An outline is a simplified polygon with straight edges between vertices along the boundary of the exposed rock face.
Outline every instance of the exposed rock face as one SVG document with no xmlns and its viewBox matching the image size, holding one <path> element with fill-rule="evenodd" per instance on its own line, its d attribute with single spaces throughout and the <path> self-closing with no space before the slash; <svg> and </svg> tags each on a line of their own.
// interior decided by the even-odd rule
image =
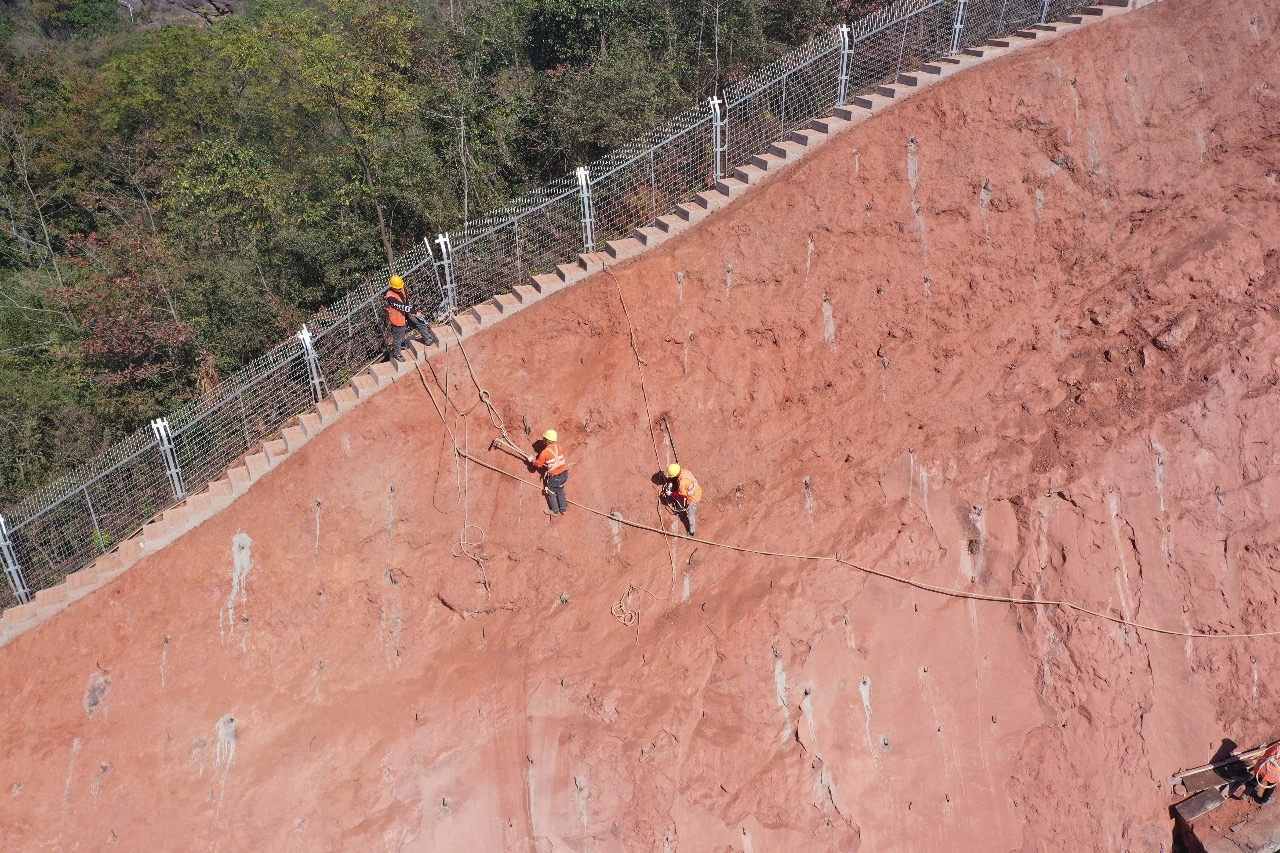
<svg viewBox="0 0 1280 853">
<path fill-rule="evenodd" d="M 514 433 L 556 427 L 573 466 L 568 496 L 586 507 L 549 521 L 536 488 L 457 460 L 417 374 L 355 408 L 222 513 L 97 593 L 1 649 L 0 826 L 11 850 L 91 848 L 116 839 L 123 849 L 635 851 L 1168 850 L 1170 773 L 1208 760 L 1225 736 L 1250 745 L 1276 736 L 1277 639 L 1200 640 L 1139 629 L 1059 606 L 954 598 L 926 587 L 1071 604 L 1171 631 L 1274 631 L 1280 587 L 1277 360 L 1280 356 L 1280 11 L 1264 3 L 1168 1 L 940 84 L 833 140 L 806 162 L 616 274 L 634 319 L 651 411 L 646 410 L 614 282 L 599 275 L 515 316 L 466 345 L 475 370 Z M 753 549 L 845 560 L 801 560 L 663 539 L 610 518 L 671 525 L 655 508 L 652 475 L 669 458 L 657 417 L 669 414 L 681 457 L 706 488 L 698 532 L 708 539 Z M 478 456 L 527 479 L 522 464 L 487 447 L 493 428 L 455 351 L 426 375 L 449 386 L 448 427 Z M 452 554 L 463 536 L 483 565 Z M 639 613 L 628 629 L 610 611 Z"/>
</svg>

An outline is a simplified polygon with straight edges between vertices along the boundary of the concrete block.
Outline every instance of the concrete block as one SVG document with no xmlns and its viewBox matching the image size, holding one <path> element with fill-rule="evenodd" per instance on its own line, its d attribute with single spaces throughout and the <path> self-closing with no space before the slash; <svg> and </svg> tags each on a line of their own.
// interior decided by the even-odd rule
<svg viewBox="0 0 1280 853">
<path fill-rule="evenodd" d="M 644 245 L 637 239 L 633 237 L 607 242 L 607 253 L 615 260 L 622 260 L 633 256 L 643 251 Z"/>
<path fill-rule="evenodd" d="M 815 119 L 811 122 L 811 126 L 815 129 L 823 133 L 830 135 L 837 132 L 850 124 L 850 121 L 833 115 L 832 116 Z"/>
<path fill-rule="evenodd" d="M 576 283 L 588 275 L 585 270 L 577 264 L 559 264 L 557 267 L 557 273 L 561 280 L 567 285 Z"/>
<path fill-rule="evenodd" d="M 273 466 L 288 456 L 288 447 L 286 442 L 282 439 L 275 439 L 264 444 L 264 452 L 269 463 Z"/>
<path fill-rule="evenodd" d="M 720 197 L 719 205 L 723 204 L 725 200 L 735 197 L 745 191 L 748 187 L 747 183 L 735 177 L 719 179 L 715 185 L 715 194 Z"/>
<path fill-rule="evenodd" d="M 1031 27 L 1031 29 L 1039 31 L 1052 33 L 1058 31 L 1058 26 L 1054 24 L 1036 24 Z"/>
<path fill-rule="evenodd" d="M 879 95 L 872 94 L 854 97 L 852 102 L 854 106 L 860 107 L 871 112 L 876 112 L 892 102 L 891 100 Z"/>
<path fill-rule="evenodd" d="M 819 131 L 812 128 L 797 130 L 789 134 L 787 141 L 795 143 L 804 147 L 813 147 L 826 141 L 828 137 L 825 132 Z"/>
<path fill-rule="evenodd" d="M 300 416 L 299 420 L 299 424 L 308 440 L 315 437 L 320 432 L 323 427 L 322 421 L 318 413 L 314 412 L 309 412 Z"/>
<path fill-rule="evenodd" d="M 1099 6 L 1091 6 L 1079 10 L 1079 15 L 1084 16 L 1088 16 L 1099 17 L 1105 15 L 1105 9 Z"/>
<path fill-rule="evenodd" d="M 1083 22 L 1083 18 L 1079 15 L 1070 15 L 1063 18 L 1061 22 L 1073 25 L 1081 25 Z"/>
<path fill-rule="evenodd" d="M 325 400 L 316 405 L 315 411 L 322 424 L 327 426 L 336 420 L 341 415 L 341 410 L 337 404 L 335 397 L 336 391 Z"/>
<path fill-rule="evenodd" d="M 5 610 L 3 615 L 5 623 L 14 624 L 24 623 L 29 621 L 35 617 L 38 611 L 38 607 L 33 600 L 27 603 L 19 605 Z"/>
<path fill-rule="evenodd" d="M 480 330 L 480 324 L 474 315 L 469 312 L 464 314 L 456 315 L 451 322 L 454 333 L 459 337 L 464 338 L 469 336 Z"/>
<path fill-rule="evenodd" d="M 334 391 L 331 398 L 336 405 L 339 413 L 345 412 L 354 406 L 358 402 L 359 398 L 354 388 L 349 384 Z"/>
<path fill-rule="evenodd" d="M 895 83 L 902 86 L 913 87 L 920 85 L 920 78 L 914 74 L 899 74 L 896 79 Z"/>
<path fill-rule="evenodd" d="M 934 75 L 942 75 L 944 72 L 944 66 L 939 63 L 926 63 L 921 66 L 920 71 L 923 73 Z"/>
<path fill-rule="evenodd" d="M 593 252 L 591 253 L 580 253 L 578 257 L 578 265 L 582 271 L 588 274 L 598 272 L 603 270 L 609 258 L 608 254 L 601 252 Z"/>
<path fill-rule="evenodd" d="M 104 578 L 104 573 L 97 563 L 96 563 L 68 576 L 65 582 L 69 593 L 73 591 L 91 588 L 101 583 Z"/>
<path fill-rule="evenodd" d="M 708 211 L 707 209 L 696 203 L 682 203 L 676 207 L 676 215 L 690 223 L 698 220 L 704 217 Z"/>
<path fill-rule="evenodd" d="M 773 155 L 783 160 L 793 159 L 803 151 L 804 147 L 797 143 L 789 141 L 783 141 L 774 143 L 769 146 L 768 152 Z"/>
<path fill-rule="evenodd" d="M 513 313 L 521 307 L 519 299 L 512 293 L 496 294 L 490 301 L 496 310 L 502 315 Z"/>
<path fill-rule="evenodd" d="M 490 324 L 501 318 L 501 313 L 495 305 L 490 302 L 486 302 L 473 307 L 470 312 L 472 317 L 474 317 L 478 325 L 482 326 Z"/>
<path fill-rule="evenodd" d="M 873 88 L 873 93 L 882 97 L 891 99 L 896 97 L 900 90 L 894 85 L 878 85 Z"/>
<path fill-rule="evenodd" d="M 785 158 L 771 153 L 767 153 L 759 155 L 754 155 L 750 161 L 750 165 L 754 166 L 765 172 L 777 168 L 785 162 Z"/>
<path fill-rule="evenodd" d="M 531 284 L 519 284 L 514 287 L 512 295 L 522 306 L 531 304 L 541 298 L 542 294 Z"/>
<path fill-rule="evenodd" d="M 698 193 L 695 197 L 693 203 L 707 212 L 717 209 L 723 205 L 728 199 L 727 193 L 722 193 L 717 190 L 711 190 Z"/>
<path fill-rule="evenodd" d="M 987 40 L 986 45 L 995 48 L 1009 48 L 1011 44 L 1007 39 L 993 39 L 995 38 Z"/>
<path fill-rule="evenodd" d="M 39 609 L 62 604 L 66 602 L 68 591 L 65 582 L 52 587 L 41 590 L 37 592 L 34 598 L 34 602 Z"/>
<path fill-rule="evenodd" d="M 1130 4 L 1130 0 L 1097 0 L 1097 5 L 1101 6 L 1125 9 L 1129 8 Z"/>
<path fill-rule="evenodd" d="M 551 273 L 544 273 L 546 274 L 534 275 L 531 279 L 532 285 L 543 297 L 564 287 L 565 283 L 557 274 Z"/>
<path fill-rule="evenodd" d="M 766 175 L 765 170 L 757 166 L 752 166 L 749 162 L 746 166 L 736 166 L 733 171 L 733 176 L 745 184 L 749 184 L 753 181 L 758 181 Z"/>
<path fill-rule="evenodd" d="M 248 471 L 251 480 L 257 480 L 271 469 L 270 462 L 266 454 L 260 451 L 249 455 L 245 457 L 245 466 Z"/>
<path fill-rule="evenodd" d="M 358 375 L 353 378 L 349 386 L 360 399 L 366 399 L 378 390 L 378 383 L 374 376 L 366 372 Z"/>
<path fill-rule="evenodd" d="M 186 513 L 185 524 L 193 524 L 208 517 L 213 512 L 213 497 L 206 491 L 188 498 L 185 505 Z"/>
<path fill-rule="evenodd" d="M 632 232 L 632 237 L 646 247 L 650 247 L 659 243 L 666 239 L 667 234 L 662 230 L 654 226 L 645 226 Z"/>
<path fill-rule="evenodd" d="M 688 223 L 682 217 L 672 214 L 657 218 L 655 223 L 658 228 L 670 235 L 678 232 L 684 229 Z"/>
<path fill-rule="evenodd" d="M 1020 38 L 1033 40 L 1039 37 L 1039 32 L 1034 30 L 1019 30 L 1014 33 L 1015 36 Z"/>
<path fill-rule="evenodd" d="M 407 362 L 393 362 L 380 362 L 371 366 L 370 372 L 375 380 L 379 385 L 389 385 L 405 372 L 412 369 Z M 414 348 L 415 350 L 422 346 L 420 342 L 416 342 Z"/>
<path fill-rule="evenodd" d="M 307 442 L 308 436 L 304 427 L 300 424 L 288 427 L 286 427 L 282 432 L 289 453 L 296 452 L 301 446 Z"/>
<path fill-rule="evenodd" d="M 228 469 L 227 475 L 235 493 L 240 494 L 246 491 L 252 480 L 247 467 L 242 464 L 238 464 Z"/>
</svg>

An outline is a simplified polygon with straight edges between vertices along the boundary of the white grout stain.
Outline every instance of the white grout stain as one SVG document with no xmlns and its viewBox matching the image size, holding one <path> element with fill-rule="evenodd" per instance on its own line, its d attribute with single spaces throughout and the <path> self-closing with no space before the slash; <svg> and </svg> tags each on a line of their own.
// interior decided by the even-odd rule
<svg viewBox="0 0 1280 853">
<path fill-rule="evenodd" d="M 726 264 L 726 295 L 731 297 L 733 285 L 733 264 Z"/>
<path fill-rule="evenodd" d="M 812 236 L 809 236 L 807 244 L 806 269 L 805 271 L 804 286 L 807 287 L 809 280 L 815 244 Z"/>
<path fill-rule="evenodd" d="M 77 737 L 73 741 L 65 788 L 60 831 L 59 836 L 59 851 L 63 851 L 63 836 L 65 832 L 65 827 L 75 767 L 79 755 L 83 745 L 82 740 Z"/>
<path fill-rule="evenodd" d="M 792 729 L 788 711 L 786 677 L 780 656 L 775 656 L 774 676 L 776 697 L 779 707 L 782 711 L 784 719 L 784 726 L 780 742 L 785 743 L 792 735 Z"/>
<path fill-rule="evenodd" d="M 1115 569 L 1116 583 L 1119 595 L 1123 616 L 1128 621 L 1132 621 L 1133 615 L 1129 600 L 1129 584 L 1130 580 L 1125 542 L 1120 530 L 1119 503 L 1120 497 L 1118 492 L 1113 490 L 1109 493 L 1108 500 L 1110 518 L 1113 535 L 1117 549 L 1119 564 Z M 1128 634 L 1126 630 L 1126 642 Z"/>
<path fill-rule="evenodd" d="M 685 278 L 685 272 L 679 270 L 676 275 L 678 295 L 678 302 L 682 304 L 683 302 L 683 289 Z"/>
<path fill-rule="evenodd" d="M 231 591 L 220 615 L 220 633 L 225 643 L 228 634 L 234 636 L 237 618 L 236 613 L 236 603 L 238 598 L 242 605 L 241 620 L 247 623 L 247 579 L 252 567 L 251 547 L 253 542 L 246 533 L 240 532 L 233 537 L 232 544 L 233 567 L 231 573 Z M 248 630 L 247 626 L 242 637 L 242 651 L 246 648 Z"/>
<path fill-rule="evenodd" d="M 575 804 L 579 819 L 584 828 L 588 827 L 589 821 L 588 804 L 589 790 L 585 776 L 575 776 L 573 781 L 575 786 Z"/>
<path fill-rule="evenodd" d="M 836 341 L 836 329 L 834 321 L 833 311 L 830 303 L 828 295 L 824 294 L 822 306 L 822 310 L 824 322 L 824 342 L 830 346 L 834 346 Z"/>
<path fill-rule="evenodd" d="M 215 769 L 222 768 L 223 772 L 220 787 L 218 806 L 218 815 L 220 810 L 225 793 L 226 779 L 236 754 L 237 742 L 236 718 L 231 714 L 225 714 L 216 724 Z"/>
<path fill-rule="evenodd" d="M 170 641 L 169 635 L 164 635 L 162 641 L 162 652 L 160 668 L 161 672 L 161 684 L 162 690 L 166 685 L 166 672 L 167 658 Z"/>
<path fill-rule="evenodd" d="M 859 685 L 859 689 L 864 707 L 866 736 L 870 752 L 873 758 L 878 761 L 878 755 L 872 735 L 871 730 L 872 715 L 870 695 L 871 695 L 871 680 L 869 676 L 863 676 L 860 680 Z"/>
<path fill-rule="evenodd" d="M 684 576 L 682 598 L 682 603 L 688 603 L 691 595 L 691 573 L 686 572 Z"/>
</svg>

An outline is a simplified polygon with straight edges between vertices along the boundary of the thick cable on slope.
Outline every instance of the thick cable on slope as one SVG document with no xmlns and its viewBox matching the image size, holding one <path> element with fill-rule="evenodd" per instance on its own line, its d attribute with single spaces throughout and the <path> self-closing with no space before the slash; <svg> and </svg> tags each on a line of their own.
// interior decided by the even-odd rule
<svg viewBox="0 0 1280 853">
<path fill-rule="evenodd" d="M 832 562 L 872 576 L 943 596 L 1024 606 L 1056 607 L 1077 612 L 1119 625 L 1162 635 L 1196 639 L 1241 639 L 1280 636 L 1280 630 L 1259 632 L 1221 633 L 1195 632 L 1164 628 L 1122 618 L 1067 601 L 994 595 L 945 587 L 911 579 L 848 561 L 836 555 L 828 556 L 791 553 L 758 549 L 673 533 L 667 530 L 627 519 L 619 514 L 606 512 L 568 499 L 568 503 L 594 515 L 631 528 L 656 534 L 671 540 L 687 541 L 735 552 L 769 557 L 817 562 Z M 449 436 L 456 454 L 494 472 L 541 491 L 542 486 L 471 455 L 459 445 L 419 366 L 415 364 L 422 383 Z M 634 624 L 634 619 L 628 622 L 620 614 L 634 613 L 627 603 L 632 589 L 639 589 L 658 599 L 655 595 L 632 584 L 623 599 L 614 605 L 615 617 L 627 625 Z"/>
</svg>

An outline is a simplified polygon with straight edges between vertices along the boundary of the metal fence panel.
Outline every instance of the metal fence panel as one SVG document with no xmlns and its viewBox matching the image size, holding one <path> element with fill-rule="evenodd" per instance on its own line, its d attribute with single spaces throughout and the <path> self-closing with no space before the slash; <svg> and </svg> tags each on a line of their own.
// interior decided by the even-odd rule
<svg viewBox="0 0 1280 853">
<path fill-rule="evenodd" d="M 111 548 L 176 501 L 154 434 L 142 429 L 97 458 L 22 499 L 7 515 L 14 554 L 32 593 L 55 584 Z M 168 418 L 186 492 L 197 493 L 235 461 L 312 405 L 315 393 L 299 339 L 291 337 Z M 583 209 L 578 181 L 571 173 L 483 217 L 463 223 L 452 236 L 452 265 L 458 309 L 475 305 L 561 263 L 571 262 L 583 247 Z M 712 117 L 707 104 L 699 104 L 589 166 L 596 247 L 668 213 L 714 183 L 716 169 Z M 727 137 L 726 172 L 830 110 L 838 100 L 842 45 L 837 30 L 823 33 L 724 90 L 722 99 Z M 403 252 L 392 267 L 373 273 L 334 305 L 316 314 L 308 324 L 325 391 L 341 385 L 385 352 L 383 294 L 392 271 L 404 277 L 417 307 L 430 313 L 445 302 L 447 292 L 436 262 L 444 257 L 424 241 Z M 852 24 L 846 97 L 865 92 L 951 50 L 958 0 L 899 0 Z M 1090 4 L 1081 0 L 968 0 L 958 47 L 972 47 L 1043 21 L 1058 20 Z M 0 607 L 18 601 L 8 583 L 0 586 Z"/>
</svg>

